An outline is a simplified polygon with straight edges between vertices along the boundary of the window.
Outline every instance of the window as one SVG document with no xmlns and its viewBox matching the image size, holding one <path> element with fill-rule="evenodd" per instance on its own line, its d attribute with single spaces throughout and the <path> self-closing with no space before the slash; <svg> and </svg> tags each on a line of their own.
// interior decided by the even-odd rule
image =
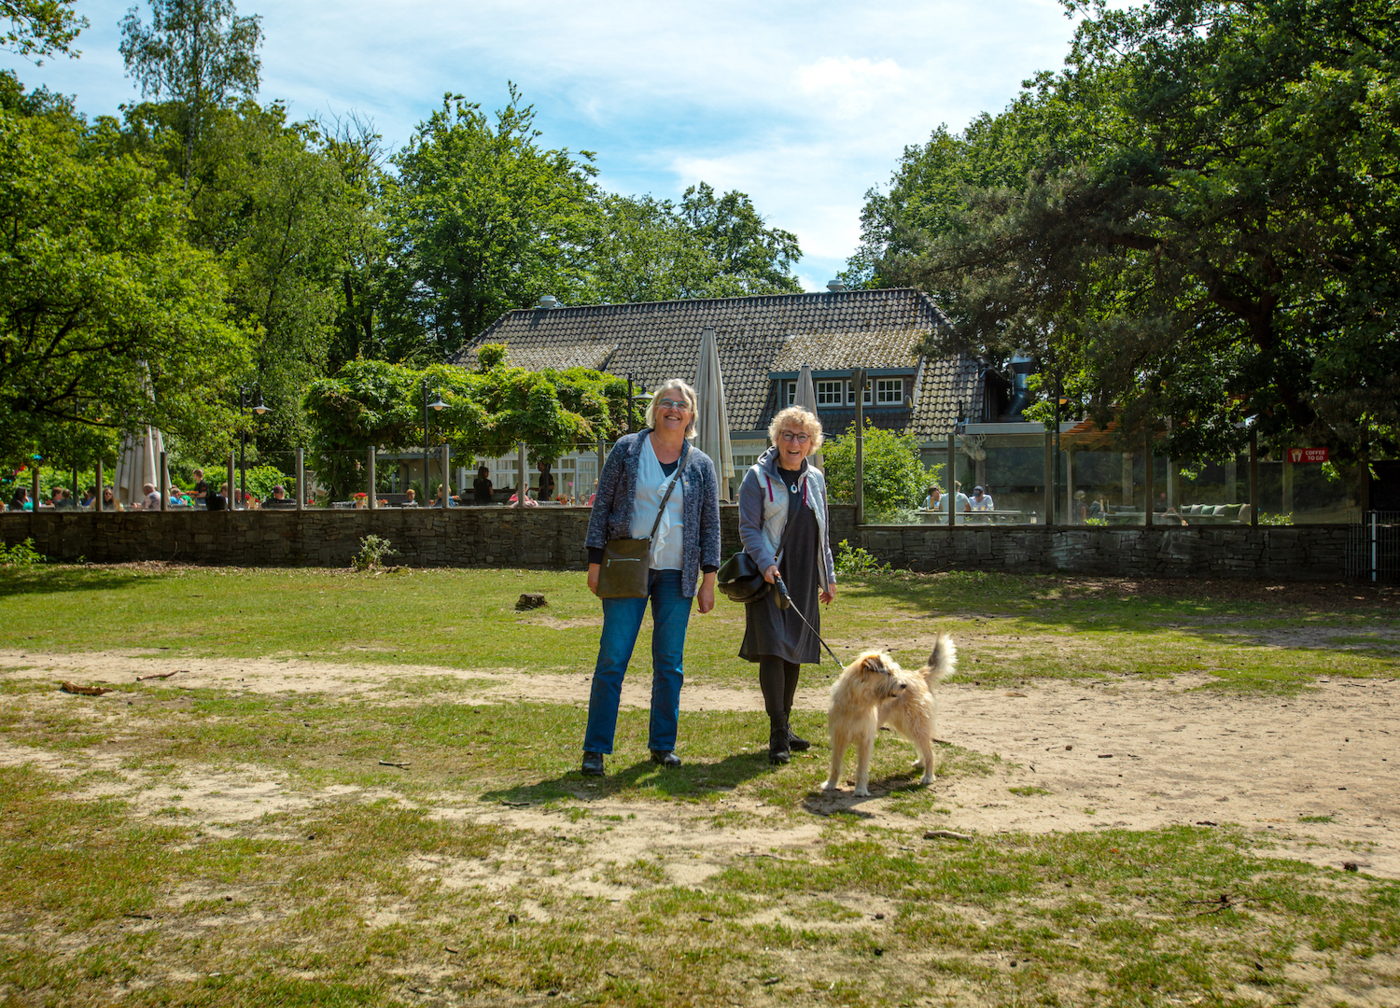
<svg viewBox="0 0 1400 1008">
<path fill-rule="evenodd" d="M 786 406 L 794 405 L 796 400 L 797 385 L 796 381 L 783 382 L 784 387 L 780 395 L 780 404 Z"/>
<path fill-rule="evenodd" d="M 848 381 L 843 383 L 846 387 L 846 400 L 848 405 L 854 406 L 856 402 L 854 387 L 853 383 Z M 869 406 L 872 402 L 872 392 L 870 388 L 865 388 L 863 396 L 863 403 Z"/>
<path fill-rule="evenodd" d="M 899 405 L 903 403 L 903 379 L 898 377 L 893 379 L 879 379 L 875 380 L 876 402 L 881 405 Z"/>
<path fill-rule="evenodd" d="M 843 397 L 844 381 L 821 381 L 816 383 L 816 396 L 818 405 L 841 405 Z"/>
</svg>

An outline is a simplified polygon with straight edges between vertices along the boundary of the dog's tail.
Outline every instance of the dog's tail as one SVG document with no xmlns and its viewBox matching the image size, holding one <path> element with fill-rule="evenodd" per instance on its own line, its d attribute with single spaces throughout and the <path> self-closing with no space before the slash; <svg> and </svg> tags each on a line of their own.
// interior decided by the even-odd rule
<svg viewBox="0 0 1400 1008">
<path fill-rule="evenodd" d="M 928 662 L 922 671 L 927 682 L 930 687 L 955 671 L 957 658 L 957 649 L 951 634 L 940 630 Z"/>
</svg>

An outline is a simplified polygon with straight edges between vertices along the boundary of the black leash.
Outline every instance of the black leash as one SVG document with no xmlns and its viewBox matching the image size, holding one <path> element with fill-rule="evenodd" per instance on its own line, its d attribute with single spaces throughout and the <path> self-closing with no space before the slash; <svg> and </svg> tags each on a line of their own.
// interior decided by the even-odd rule
<svg viewBox="0 0 1400 1008">
<path fill-rule="evenodd" d="M 780 576 L 775 574 L 774 582 L 780 597 L 776 604 L 781 608 L 791 608 L 814 635 L 839 667 L 843 667 L 842 663 L 825 641 L 792 601 L 785 584 Z"/>
</svg>

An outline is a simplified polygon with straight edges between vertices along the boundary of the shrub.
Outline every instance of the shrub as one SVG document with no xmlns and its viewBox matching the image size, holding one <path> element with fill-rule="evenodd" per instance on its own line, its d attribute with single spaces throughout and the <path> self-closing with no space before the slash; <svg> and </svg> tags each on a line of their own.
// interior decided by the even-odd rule
<svg viewBox="0 0 1400 1008">
<path fill-rule="evenodd" d="M 31 567 L 45 562 L 45 557 L 35 550 L 32 538 L 28 538 L 23 541 L 7 547 L 0 543 L 0 567 Z"/>
<path fill-rule="evenodd" d="M 834 557 L 837 574 L 842 577 L 867 577 L 873 575 L 890 574 L 892 569 L 888 563 L 882 563 L 862 547 L 851 547 L 848 541 L 843 539 L 838 546 Z"/>
<path fill-rule="evenodd" d="M 867 418 L 864 436 L 863 464 L 865 509 L 869 518 L 886 521 L 912 520 L 912 510 L 921 506 L 930 485 L 937 482 L 945 465 L 926 469 L 921 462 L 917 437 L 909 430 L 902 433 L 873 427 Z M 850 501 L 855 497 L 855 440 L 853 423 L 845 435 L 827 438 L 822 449 L 826 466 L 826 475 L 832 499 Z"/>
<path fill-rule="evenodd" d="M 376 571 L 383 568 L 386 557 L 399 554 L 392 547 L 388 540 L 376 535 L 371 534 L 362 538 L 360 542 L 360 550 L 354 557 L 352 562 L 356 571 Z"/>
</svg>

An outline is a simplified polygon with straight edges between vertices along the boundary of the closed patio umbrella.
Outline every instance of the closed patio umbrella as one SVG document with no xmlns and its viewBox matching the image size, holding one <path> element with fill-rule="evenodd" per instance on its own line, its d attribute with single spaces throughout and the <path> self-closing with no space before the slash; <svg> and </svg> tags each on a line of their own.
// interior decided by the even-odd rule
<svg viewBox="0 0 1400 1008">
<path fill-rule="evenodd" d="M 800 369 L 794 405 L 801 406 L 810 411 L 814 416 L 818 414 L 815 387 L 810 366 L 805 365 Z M 824 472 L 824 461 L 821 453 L 817 452 L 809 456 L 809 462 L 816 468 Z"/>
<path fill-rule="evenodd" d="M 721 501 L 731 501 L 730 480 L 734 475 L 733 455 L 722 376 L 715 333 L 711 326 L 703 329 L 695 386 L 700 407 L 696 418 L 697 432 L 695 445 L 714 461 Z"/>
<path fill-rule="evenodd" d="M 143 484 L 149 483 L 158 489 L 162 486 L 159 470 L 160 457 L 164 451 L 162 431 L 149 425 L 141 430 L 126 435 L 119 455 L 114 482 L 114 496 L 127 507 L 144 502 Z M 167 465 L 165 485 L 170 485 Z"/>
</svg>

